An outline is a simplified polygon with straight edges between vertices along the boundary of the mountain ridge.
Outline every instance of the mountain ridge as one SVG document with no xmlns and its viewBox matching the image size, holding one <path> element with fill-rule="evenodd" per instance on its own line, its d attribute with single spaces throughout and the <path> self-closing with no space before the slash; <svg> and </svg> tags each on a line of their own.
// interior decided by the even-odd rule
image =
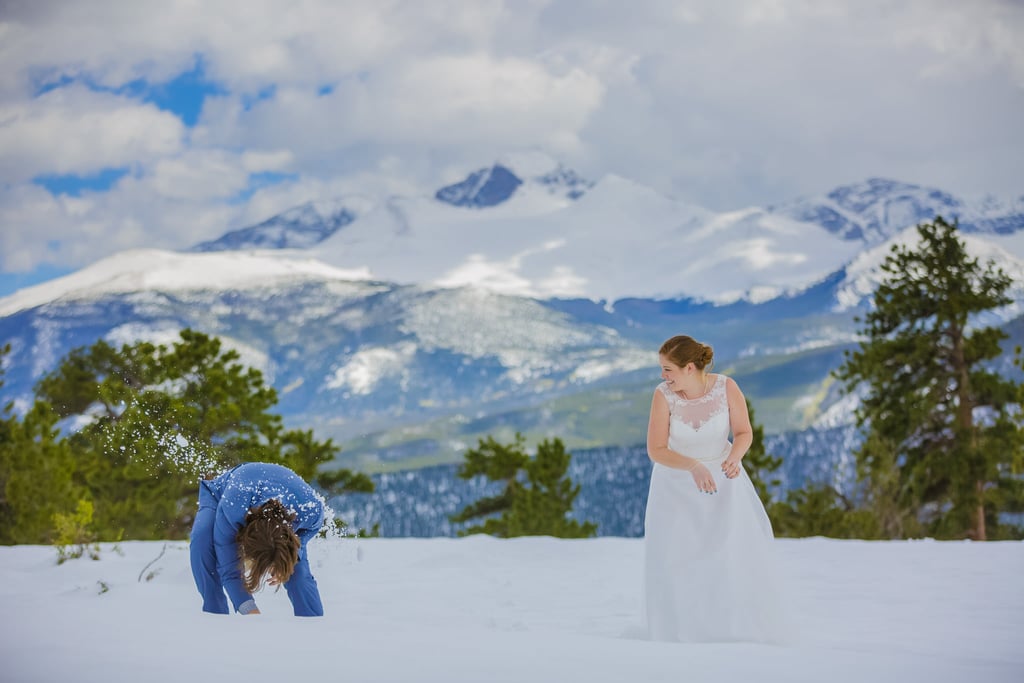
<svg viewBox="0 0 1024 683">
<path fill-rule="evenodd" d="M 836 428 L 850 416 L 829 384 L 829 373 L 858 339 L 854 316 L 863 311 L 877 282 L 877 267 L 893 243 L 912 244 L 915 230 L 895 223 L 928 208 L 932 189 L 876 179 L 789 204 L 718 213 L 676 200 L 614 174 L 589 184 L 561 165 L 535 162 L 507 198 L 490 206 L 456 206 L 429 196 L 348 196 L 302 205 L 233 235 L 254 238 L 260 249 L 227 240 L 216 249 L 176 252 L 137 250 L 113 255 L 78 271 L 0 299 L 0 343 L 11 342 L 4 392 L 23 407 L 35 382 L 71 349 L 103 339 L 118 344 L 144 339 L 168 343 L 185 326 L 218 336 L 277 387 L 285 421 L 333 438 L 343 446 L 342 463 L 366 469 L 450 462 L 479 436 L 524 431 L 530 440 L 559 435 L 572 449 L 630 445 L 639 441 L 657 371 L 653 352 L 666 337 L 683 331 L 715 345 L 717 369 L 740 378 L 769 434 L 782 434 L 818 426 Z M 993 259 L 1013 276 L 1013 302 L 993 319 L 1018 331 L 1024 291 L 1024 231 L 1016 224 L 1017 206 L 993 201 L 976 207 L 963 237 L 972 255 Z M 848 223 L 828 225 L 794 219 L 792 214 L 825 204 L 841 209 Z M 849 230 L 858 209 L 871 229 Z"/>
</svg>

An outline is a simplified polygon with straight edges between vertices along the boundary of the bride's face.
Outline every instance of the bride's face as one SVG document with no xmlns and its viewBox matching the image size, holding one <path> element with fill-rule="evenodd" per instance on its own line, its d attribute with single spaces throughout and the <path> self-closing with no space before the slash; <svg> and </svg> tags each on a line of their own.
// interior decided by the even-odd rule
<svg viewBox="0 0 1024 683">
<path fill-rule="evenodd" d="M 673 363 L 664 356 L 659 356 L 661 367 L 661 376 L 663 380 L 667 382 L 669 386 L 678 389 L 683 382 L 684 378 L 688 376 L 687 368 L 682 368 Z"/>
</svg>

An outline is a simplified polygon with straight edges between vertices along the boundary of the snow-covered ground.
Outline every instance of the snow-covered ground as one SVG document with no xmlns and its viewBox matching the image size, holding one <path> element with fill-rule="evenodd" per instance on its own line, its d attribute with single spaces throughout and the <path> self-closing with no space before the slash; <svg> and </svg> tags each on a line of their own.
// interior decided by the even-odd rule
<svg viewBox="0 0 1024 683">
<path fill-rule="evenodd" d="M 116 551 L 104 544 L 99 560 L 77 559 L 57 566 L 54 548 L 33 546 L 0 547 L 0 614 L 4 619 L 0 648 L 0 680 L 13 682 L 166 681 L 280 681 L 287 680 L 496 682 L 787 681 L 846 683 L 876 681 L 997 683 L 1024 680 L 1024 542 L 868 542 L 809 539 L 779 541 L 799 634 L 790 645 L 653 643 L 637 638 L 643 540 L 610 538 L 575 541 L 540 538 L 501 540 L 479 536 L 461 539 L 331 539 L 314 541 L 309 551 L 327 612 L 321 619 L 294 619 L 284 592 L 259 594 L 261 617 L 217 616 L 201 613 L 184 542 L 128 542 Z M 750 581 L 758 581 L 757 567 L 750 567 Z"/>
</svg>

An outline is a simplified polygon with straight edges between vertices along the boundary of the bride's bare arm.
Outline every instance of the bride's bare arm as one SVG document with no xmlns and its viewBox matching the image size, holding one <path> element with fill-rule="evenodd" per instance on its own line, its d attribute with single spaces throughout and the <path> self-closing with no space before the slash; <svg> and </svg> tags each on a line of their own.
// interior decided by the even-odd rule
<svg viewBox="0 0 1024 683">
<path fill-rule="evenodd" d="M 753 432 L 744 395 L 734 380 L 727 378 L 726 389 L 730 420 L 730 428 L 733 438 L 732 445 L 728 456 L 722 465 L 722 469 L 728 478 L 734 478 L 739 475 L 740 463 L 752 444 Z"/>
<path fill-rule="evenodd" d="M 712 475 L 705 465 L 694 458 L 683 455 L 670 449 L 668 445 L 670 415 L 667 400 L 657 389 L 653 397 L 648 429 L 647 446 L 649 458 L 655 462 L 673 468 L 689 471 L 698 489 L 707 493 L 713 493 L 717 491 L 717 486 Z"/>
</svg>

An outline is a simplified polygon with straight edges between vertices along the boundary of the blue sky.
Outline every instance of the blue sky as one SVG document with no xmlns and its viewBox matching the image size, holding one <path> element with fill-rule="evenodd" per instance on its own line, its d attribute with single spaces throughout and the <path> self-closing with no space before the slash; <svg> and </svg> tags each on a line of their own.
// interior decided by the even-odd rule
<svg viewBox="0 0 1024 683">
<path fill-rule="evenodd" d="M 511 151 L 539 149 L 592 179 L 616 173 L 678 198 L 718 210 L 781 202 L 878 175 L 935 187 L 966 197 L 990 193 L 1009 201 L 1024 194 L 1024 47 L 1024 7 L 1013 1 L 881 0 L 583 3 L 566 0 L 399 0 L 389 3 L 314 1 L 296 5 L 254 0 L 241 13 L 234 2 L 169 0 L 150 12 L 127 0 L 93 3 L 72 1 L 11 4 L 1 9 L 0 98 L 0 296 L 79 268 L 121 250 L 143 247 L 180 249 L 261 220 L 302 202 L 356 192 L 428 193 Z"/>
</svg>

